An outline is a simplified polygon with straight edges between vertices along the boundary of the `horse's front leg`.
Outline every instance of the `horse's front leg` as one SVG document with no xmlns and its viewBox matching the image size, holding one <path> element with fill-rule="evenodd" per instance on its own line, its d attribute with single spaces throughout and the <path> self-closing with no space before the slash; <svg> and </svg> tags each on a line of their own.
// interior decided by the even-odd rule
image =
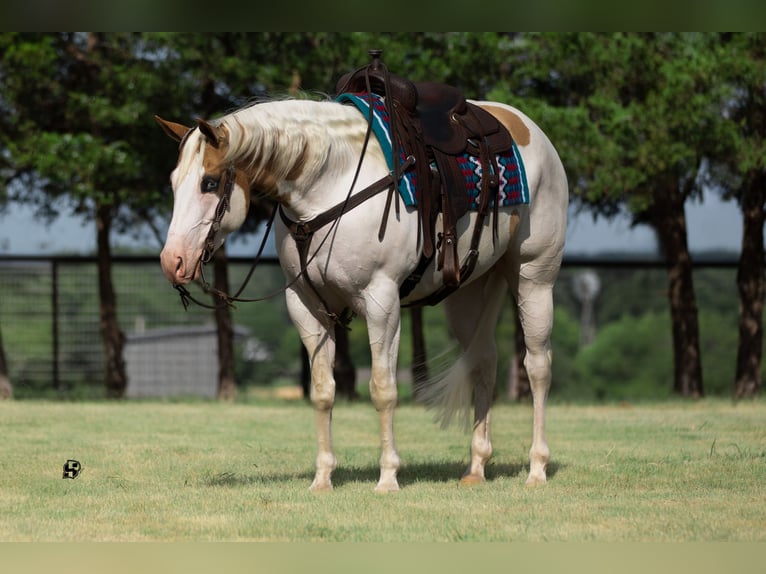
<svg viewBox="0 0 766 574">
<path fill-rule="evenodd" d="M 331 474 L 337 465 L 332 443 L 332 411 L 335 395 L 335 382 L 332 368 L 335 351 L 334 330 L 325 325 L 315 317 L 294 291 L 288 289 L 286 298 L 289 314 L 298 331 L 309 356 L 311 376 L 310 398 L 315 410 L 318 447 L 315 477 L 310 487 L 311 491 L 325 491 L 332 490 Z"/>
<path fill-rule="evenodd" d="M 395 446 L 393 418 L 397 402 L 397 388 L 396 373 L 400 332 L 400 309 L 397 285 L 392 283 L 368 288 L 365 298 L 365 316 L 367 323 L 371 353 L 372 367 L 371 379 L 369 384 L 372 402 L 379 415 L 381 438 L 380 476 L 375 491 L 380 492 L 390 492 L 399 490 L 397 475 L 400 465 L 400 459 Z"/>
</svg>

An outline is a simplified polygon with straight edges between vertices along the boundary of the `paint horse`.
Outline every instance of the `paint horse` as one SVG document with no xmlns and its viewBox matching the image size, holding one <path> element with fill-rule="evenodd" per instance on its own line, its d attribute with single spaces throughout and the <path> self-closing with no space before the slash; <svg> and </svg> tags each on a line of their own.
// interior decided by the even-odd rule
<svg viewBox="0 0 766 574">
<path fill-rule="evenodd" d="M 373 187 L 387 188 L 393 185 L 391 170 L 379 139 L 369 136 L 369 118 L 354 106 L 332 101 L 283 100 L 254 104 L 212 121 L 198 120 L 194 128 L 156 118 L 167 134 L 180 142 L 179 160 L 170 177 L 174 194 L 173 214 L 160 261 L 165 274 L 173 285 L 184 285 L 200 277 L 203 262 L 244 222 L 253 193 L 273 198 L 281 214 L 275 221 L 276 247 L 287 282 L 285 293 L 289 314 L 311 359 L 311 399 L 316 415 L 318 450 L 312 491 L 332 490 L 331 475 L 337 463 L 332 444 L 331 415 L 334 402 L 335 323 L 349 310 L 367 322 L 372 365 L 369 389 L 380 423 L 380 476 L 375 491 L 398 491 L 397 472 L 401 465 L 394 438 L 394 412 L 397 401 L 397 362 L 402 306 L 425 299 L 443 287 L 444 278 L 436 259 L 431 260 L 407 295 L 401 297 L 400 288 L 418 266 L 424 246 L 417 208 L 405 205 L 392 211 L 388 193 L 360 194 Z M 496 208 L 493 231 L 482 234 L 473 272 L 443 303 L 450 328 L 461 348 L 461 355 L 445 375 L 425 388 L 426 398 L 444 425 L 461 417 L 470 422 L 470 406 L 474 407 L 469 465 L 460 482 L 468 484 L 485 481 L 485 465 L 491 456 L 490 411 L 496 377 L 497 353 L 493 334 L 509 288 L 518 307 L 526 348 L 525 363 L 533 398 L 533 423 L 528 486 L 545 482 L 549 451 L 545 436 L 545 407 L 551 380 L 552 291 L 563 255 L 568 201 L 567 177 L 555 148 L 537 125 L 519 110 L 497 102 L 472 102 L 499 120 L 512 136 L 525 171 L 529 194 L 528 203 Z M 467 255 L 477 214 L 470 210 L 457 221 L 457 254 L 462 259 Z M 304 224 L 315 238 L 307 240 L 295 231 Z"/>
</svg>

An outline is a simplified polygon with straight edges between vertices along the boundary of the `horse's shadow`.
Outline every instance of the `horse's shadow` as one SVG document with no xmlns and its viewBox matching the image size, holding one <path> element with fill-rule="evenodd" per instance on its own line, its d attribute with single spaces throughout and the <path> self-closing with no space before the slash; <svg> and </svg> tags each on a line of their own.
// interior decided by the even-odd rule
<svg viewBox="0 0 766 574">
<path fill-rule="evenodd" d="M 466 468 L 466 463 L 461 461 L 441 461 L 403 464 L 397 475 L 398 481 L 401 487 L 415 484 L 430 483 L 444 483 L 457 482 Z M 292 481 L 297 479 L 309 482 L 314 478 L 313 468 L 299 473 L 260 473 L 244 474 L 224 472 L 210 476 L 202 482 L 208 486 L 219 486 L 238 487 L 250 485 Z M 380 469 L 376 464 L 365 466 L 340 466 L 333 472 L 332 481 L 335 488 L 340 488 L 347 484 L 365 482 L 376 483 L 379 477 Z M 485 468 L 485 475 L 488 483 L 499 479 L 513 479 L 526 476 L 529 466 L 521 462 L 515 463 L 494 463 L 490 461 Z M 562 466 L 552 461 L 547 468 L 547 477 L 552 478 Z"/>
</svg>

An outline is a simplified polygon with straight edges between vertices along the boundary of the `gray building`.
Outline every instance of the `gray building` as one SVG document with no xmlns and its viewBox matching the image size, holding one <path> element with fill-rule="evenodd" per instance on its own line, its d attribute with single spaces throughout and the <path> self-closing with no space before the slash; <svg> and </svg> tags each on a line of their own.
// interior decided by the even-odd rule
<svg viewBox="0 0 766 574">
<path fill-rule="evenodd" d="M 127 335 L 124 354 L 128 379 L 126 394 L 128 398 L 146 398 L 194 396 L 208 398 L 215 398 L 217 393 L 219 362 L 218 364 L 216 329 L 215 325 L 210 325 L 175 327 L 135 332 Z M 250 332 L 247 328 L 235 327 L 235 340 L 246 338 Z"/>
</svg>

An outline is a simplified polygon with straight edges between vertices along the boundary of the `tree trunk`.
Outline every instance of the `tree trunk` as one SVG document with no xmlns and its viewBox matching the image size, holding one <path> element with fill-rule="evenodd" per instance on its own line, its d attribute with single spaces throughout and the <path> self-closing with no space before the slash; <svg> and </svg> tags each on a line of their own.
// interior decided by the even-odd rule
<svg viewBox="0 0 766 574">
<path fill-rule="evenodd" d="M 0 329 L 0 400 L 13 398 L 13 389 L 10 380 L 8 367 L 5 353 L 2 338 L 2 333 Z"/>
<path fill-rule="evenodd" d="M 123 353 L 125 337 L 118 325 L 117 314 L 116 296 L 112 279 L 111 260 L 110 231 L 114 206 L 98 204 L 96 208 L 98 276 L 100 311 L 100 332 L 103 343 L 105 362 L 105 374 L 106 396 L 112 399 L 124 398 L 127 384 L 127 379 Z"/>
<path fill-rule="evenodd" d="M 650 221 L 656 230 L 665 256 L 669 281 L 669 298 L 671 315 L 674 361 L 674 392 L 682 396 L 697 398 L 704 396 L 699 339 L 698 312 L 693 282 L 692 263 L 688 247 L 684 205 L 684 197 L 677 185 L 670 185 L 655 191 L 653 205 L 649 210 Z"/>
<path fill-rule="evenodd" d="M 529 379 L 524 364 L 524 360 L 526 353 L 526 347 L 524 339 L 523 329 L 521 325 L 519 314 L 515 304 L 513 306 L 513 312 L 515 324 L 514 341 L 514 350 L 510 367 L 508 387 L 508 398 L 513 401 L 521 401 L 531 398 L 531 389 Z"/>
<path fill-rule="evenodd" d="M 305 347 L 301 343 L 300 347 L 301 361 L 300 383 L 303 393 L 303 398 L 309 398 L 310 396 L 311 375 L 310 368 L 310 360 Z"/>
<path fill-rule="evenodd" d="M 356 371 L 350 356 L 348 330 L 342 325 L 335 324 L 335 340 L 336 346 L 333 373 L 336 383 L 336 395 L 345 397 L 350 400 L 358 399 L 358 394 L 356 390 Z"/>
<path fill-rule="evenodd" d="M 764 270 L 764 235 L 763 230 L 765 218 L 764 205 L 766 198 L 766 174 L 752 179 L 749 187 L 745 190 L 742 201 L 743 221 L 743 231 L 742 248 L 738 267 L 737 282 L 739 293 L 739 337 L 734 392 L 735 398 L 750 398 L 757 395 L 761 388 L 761 370 L 763 331 L 763 314 L 765 285 Z"/>
<path fill-rule="evenodd" d="M 413 397 L 416 401 L 419 397 L 423 384 L 427 383 L 429 377 L 423 323 L 423 307 L 410 307 L 412 344 L 412 362 L 411 367 L 413 386 Z"/>
<path fill-rule="evenodd" d="M 234 365 L 234 334 L 232 317 L 230 308 L 226 305 L 222 305 L 217 297 L 213 295 L 213 304 L 217 305 L 214 312 L 216 324 L 218 361 L 219 368 L 217 394 L 218 400 L 233 401 L 237 394 Z M 223 245 L 216 253 L 213 260 L 214 270 L 214 287 L 225 293 L 229 293 L 228 269 L 228 262 L 225 249 Z"/>
</svg>

